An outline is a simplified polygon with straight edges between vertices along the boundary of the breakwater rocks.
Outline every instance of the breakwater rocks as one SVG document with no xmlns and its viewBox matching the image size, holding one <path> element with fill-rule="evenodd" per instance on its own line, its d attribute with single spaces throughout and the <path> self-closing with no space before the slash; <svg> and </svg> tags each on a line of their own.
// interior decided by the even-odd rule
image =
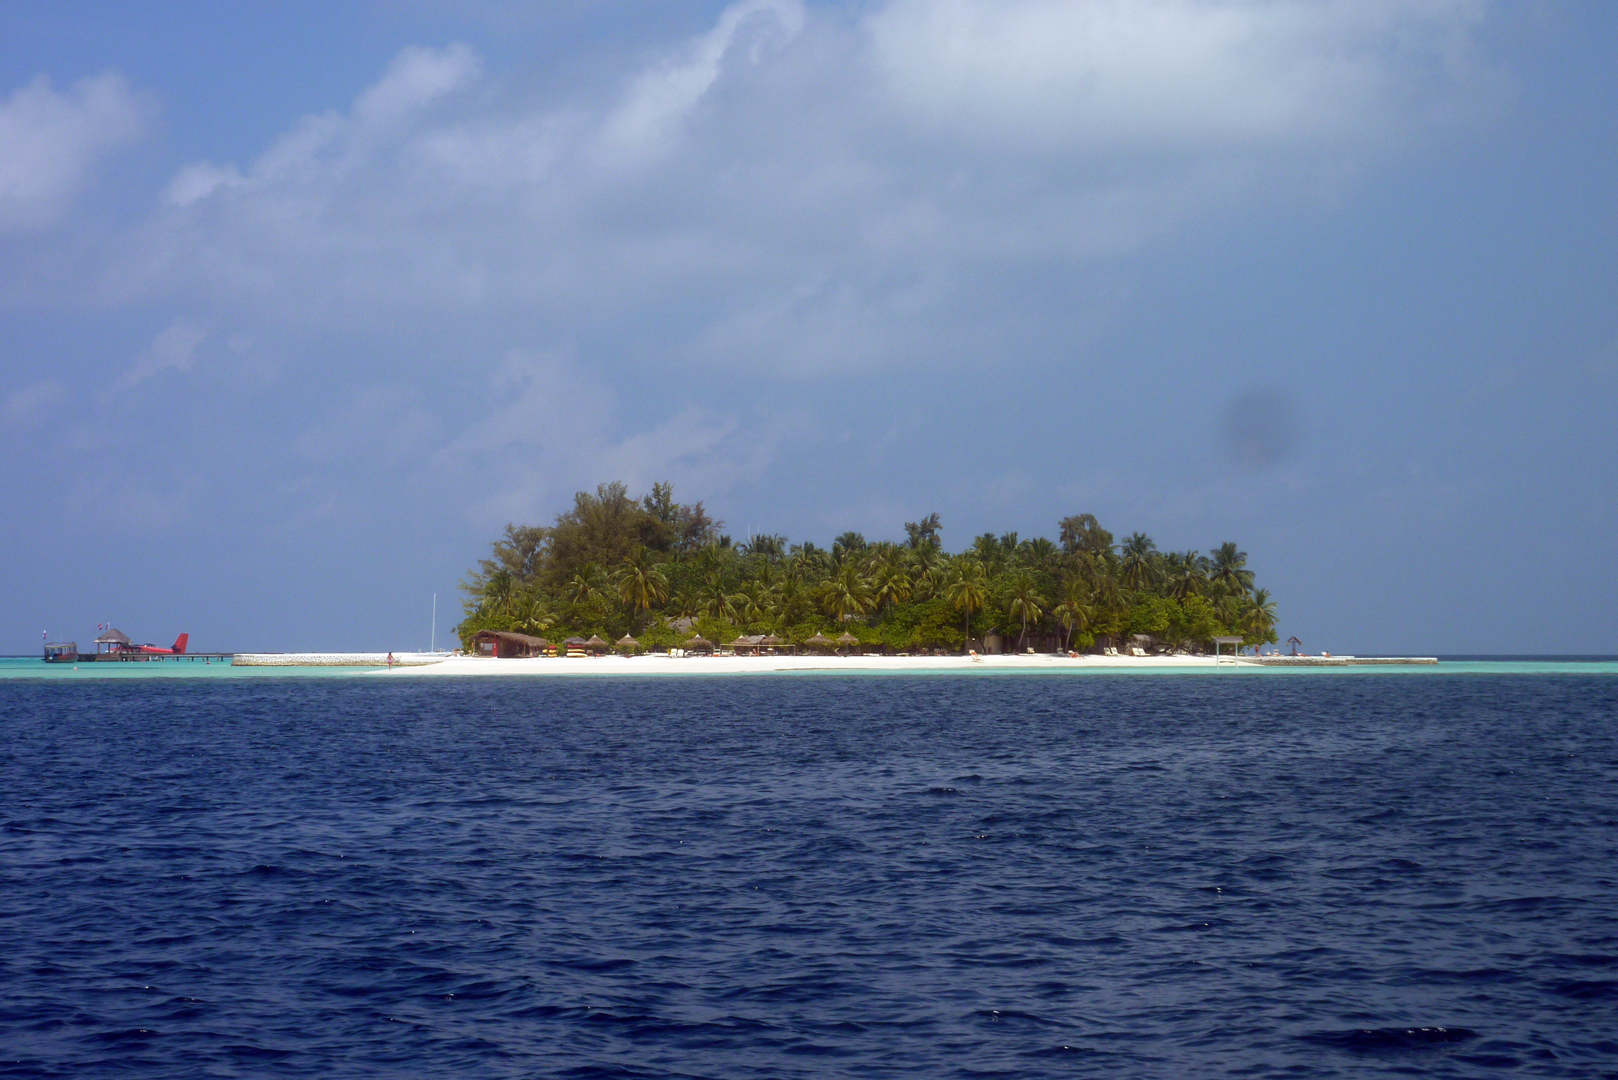
<svg viewBox="0 0 1618 1080">
<path fill-rule="evenodd" d="M 384 668 L 389 666 L 388 653 L 235 653 L 231 666 L 246 667 L 353 667 Z M 392 667 L 420 667 L 444 662 L 444 655 L 413 653 L 394 653 Z"/>
<path fill-rule="evenodd" d="M 1239 663 L 1282 667 L 1307 666 L 1416 665 L 1433 665 L 1439 663 L 1435 657 L 1365 657 L 1347 656 L 1335 657 L 1313 656 L 1267 656 L 1263 657 L 1239 657 Z"/>
</svg>

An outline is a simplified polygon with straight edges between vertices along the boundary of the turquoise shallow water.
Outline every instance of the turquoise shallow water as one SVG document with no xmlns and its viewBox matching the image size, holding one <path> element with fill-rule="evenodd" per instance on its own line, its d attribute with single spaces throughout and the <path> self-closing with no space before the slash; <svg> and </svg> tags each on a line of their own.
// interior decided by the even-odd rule
<svg viewBox="0 0 1618 1080">
<path fill-rule="evenodd" d="M 373 674 L 382 668 L 293 667 L 289 668 L 234 668 L 224 662 L 176 661 L 66 665 L 45 663 L 37 657 L 0 657 L 0 680 L 77 680 L 343 678 Z M 1441 660 L 1437 665 L 1290 668 L 1241 666 L 1216 669 L 1220 675 L 1234 677 L 1321 677 L 1507 675 L 1618 675 L 1618 659 L 1557 659 Z M 809 671 L 778 673 L 807 678 L 858 675 L 880 679 L 944 673 L 954 677 L 1012 677 L 1030 675 L 1052 678 L 1111 676 L 1205 676 L 1211 673 L 1209 667 L 1155 668 L 1063 668 L 1025 671 L 994 669 L 965 673 L 959 668 L 900 671 Z M 696 669 L 679 674 L 721 678 Z M 576 675 L 571 678 L 617 677 Z"/>
<path fill-rule="evenodd" d="M 204 662 L 200 660 L 70 664 L 48 664 L 38 657 L 0 657 L 0 680 L 50 680 L 54 681 L 180 679 L 319 677 L 344 677 L 376 670 L 372 668 L 343 668 L 321 667 L 293 668 L 233 668 L 228 661 Z"/>
</svg>

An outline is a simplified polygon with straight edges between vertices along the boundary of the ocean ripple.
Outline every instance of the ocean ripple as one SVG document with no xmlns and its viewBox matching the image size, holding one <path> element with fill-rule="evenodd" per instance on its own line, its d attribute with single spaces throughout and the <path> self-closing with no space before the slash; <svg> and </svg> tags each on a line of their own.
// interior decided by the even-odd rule
<svg viewBox="0 0 1618 1080">
<path fill-rule="evenodd" d="M 1618 680 L 1574 676 L 1344 679 L 826 677 L 789 679 L 50 681 L 0 684 L 0 1075 L 621 1077 L 1156 1076 L 1602 1075 L 1618 1056 L 1618 900 L 1611 823 L 1618 819 Z"/>
</svg>

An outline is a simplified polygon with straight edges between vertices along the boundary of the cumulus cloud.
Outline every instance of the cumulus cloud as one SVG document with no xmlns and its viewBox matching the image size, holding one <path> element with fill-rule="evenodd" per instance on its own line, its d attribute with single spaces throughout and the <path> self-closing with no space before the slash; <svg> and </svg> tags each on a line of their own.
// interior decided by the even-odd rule
<svg viewBox="0 0 1618 1080">
<path fill-rule="evenodd" d="M 1399 133 L 1421 128 L 1470 87 L 1467 40 L 1483 11 L 1480 0 L 1143 0 L 1132 4 L 1043 0 L 890 0 L 857 19 L 790 0 L 741 0 L 705 30 L 608 86 L 583 87 L 564 100 L 526 98 L 509 80 L 471 96 L 483 63 L 468 46 L 406 49 L 349 110 L 304 117 L 249 166 L 196 162 L 177 173 L 128 270 L 131 289 L 192 290 L 231 304 L 272 301 L 298 318 L 395 321 L 423 311 L 520 311 L 545 316 L 571 342 L 680 310 L 683 339 L 665 346 L 699 363 L 747 361 L 734 352 L 801 323 L 845 340 L 823 348 L 894 363 L 905 338 L 961 301 L 951 289 L 1008 260 L 1097 260 L 1159 241 L 1184 222 L 1255 196 L 1304 198 L 1300 175 L 1354 173 Z M 871 318 L 894 330 L 872 337 Z"/>
<path fill-rule="evenodd" d="M 856 11 L 785 0 L 742 0 L 655 54 L 557 93 L 510 71 L 491 79 L 470 46 L 404 49 L 349 105 L 295 119 L 251 161 L 195 161 L 175 171 L 155 208 L 111 249 L 93 284 L 124 300 L 199 312 L 167 329 L 124 376 L 126 386 L 194 363 L 209 326 L 245 326 L 307 386 L 311 416 L 346 400 L 350 411 L 291 441 L 308 461 L 369 430 L 396 460 L 431 460 L 440 475 L 480 454 L 521 463 L 516 481 L 482 490 L 483 505 L 508 514 L 609 474 L 635 482 L 683 475 L 717 491 L 814 442 L 765 401 L 770 386 L 903 371 L 935 378 L 1008 369 L 1030 350 L 1085 336 L 1084 319 L 1104 317 L 1108 291 L 1086 285 L 1113 258 L 1164 242 L 1187 223 L 1243 208 L 1259 214 L 1352 178 L 1480 93 L 1471 39 L 1486 11 L 1483 0 L 879 0 Z M 569 356 L 569 361 L 512 360 L 492 392 L 466 356 Z M 386 375 L 420 394 L 371 393 Z"/>
<path fill-rule="evenodd" d="M 120 74 L 109 72 L 76 82 L 67 91 L 57 91 L 48 76 L 41 75 L 0 103 L 0 232 L 27 233 L 56 224 L 104 157 L 140 139 L 156 109 L 148 97 L 135 93 Z"/>
</svg>

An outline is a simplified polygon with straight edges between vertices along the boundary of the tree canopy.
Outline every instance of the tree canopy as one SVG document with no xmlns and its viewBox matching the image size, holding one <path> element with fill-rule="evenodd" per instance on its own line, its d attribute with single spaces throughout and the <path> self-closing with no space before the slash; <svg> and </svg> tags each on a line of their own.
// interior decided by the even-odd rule
<svg viewBox="0 0 1618 1080">
<path fill-rule="evenodd" d="M 710 640 L 727 641 L 742 633 L 775 634 L 792 643 L 850 632 L 869 648 L 959 650 L 994 633 L 1020 648 L 1063 649 L 1122 645 L 1138 634 L 1165 648 L 1210 652 L 1214 636 L 1238 636 L 1247 644 L 1275 643 L 1276 607 L 1267 590 L 1257 589 L 1245 554 L 1233 541 L 1200 551 L 1161 551 L 1145 533 L 1134 532 L 1120 542 L 1089 513 L 1060 518 L 1057 541 L 985 532 L 955 555 L 942 547 L 943 523 L 937 513 L 903 525 L 904 542 L 869 541 L 859 532 L 845 531 L 827 549 L 774 534 L 754 535 L 737 544 L 699 503 L 679 504 L 669 484 L 654 484 L 650 493 L 635 499 L 622 482 L 611 482 L 575 496 L 573 505 L 547 526 L 510 524 L 462 585 L 465 614 L 458 631 L 465 645 L 479 629 L 615 639 L 630 633 L 651 648 L 678 645 L 695 630 Z"/>
</svg>

